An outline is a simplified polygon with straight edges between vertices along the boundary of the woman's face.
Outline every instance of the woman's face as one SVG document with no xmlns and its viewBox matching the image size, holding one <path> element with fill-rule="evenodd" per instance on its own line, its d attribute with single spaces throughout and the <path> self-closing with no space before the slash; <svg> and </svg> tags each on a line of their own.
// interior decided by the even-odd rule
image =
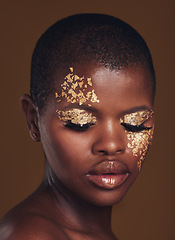
<svg viewBox="0 0 175 240">
<path fill-rule="evenodd" d="M 39 127 L 44 151 L 48 162 L 56 178 L 56 182 L 61 184 L 68 192 L 95 205 L 104 206 L 112 205 L 120 201 L 133 183 L 138 174 L 152 139 L 153 131 L 153 123 L 151 77 L 148 71 L 138 68 L 117 71 L 112 71 L 104 67 L 94 67 L 90 65 L 73 68 L 71 65 L 69 69 L 60 71 L 55 75 L 56 89 L 55 96 L 49 101 L 47 109 L 39 119 Z"/>
</svg>

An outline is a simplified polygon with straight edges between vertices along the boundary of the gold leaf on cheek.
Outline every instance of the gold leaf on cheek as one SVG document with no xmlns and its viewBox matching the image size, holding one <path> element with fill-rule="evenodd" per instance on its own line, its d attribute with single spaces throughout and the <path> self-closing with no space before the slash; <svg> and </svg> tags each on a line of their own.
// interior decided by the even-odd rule
<svg viewBox="0 0 175 240">
<path fill-rule="evenodd" d="M 78 85 L 77 81 L 76 83 L 72 83 L 72 88 L 75 90 Z"/>
<path fill-rule="evenodd" d="M 129 140 L 128 145 L 127 143 L 128 148 L 132 149 L 133 156 L 137 157 L 138 156 L 140 155 L 140 157 L 138 161 L 137 162 L 137 166 L 140 172 L 142 164 L 142 163 L 144 160 L 149 147 L 151 144 L 153 136 L 154 128 L 153 126 L 152 128 L 143 130 L 140 130 L 136 132 L 128 131 L 126 128 L 127 138 Z M 153 116 L 154 112 L 151 110 L 141 110 L 143 111 L 139 111 L 132 113 L 127 114 L 123 116 L 124 117 L 120 119 L 120 122 L 130 126 L 133 126 L 138 127 L 145 123 L 145 122 Z"/>
<path fill-rule="evenodd" d="M 83 81 L 78 83 L 81 89 L 82 87 L 84 82 Z"/>
<path fill-rule="evenodd" d="M 137 166 L 140 172 L 142 164 L 142 163 L 145 159 L 148 149 L 151 144 L 153 136 L 154 128 L 152 128 L 148 130 L 144 130 L 140 132 L 129 132 L 127 133 L 127 137 L 129 141 L 128 145 L 128 148 L 132 149 L 133 156 L 137 157 L 138 156 L 140 155 L 140 157 L 138 161 L 137 162 Z"/>
<path fill-rule="evenodd" d="M 87 78 L 88 85 L 92 86 L 92 83 L 91 78 Z"/>
</svg>

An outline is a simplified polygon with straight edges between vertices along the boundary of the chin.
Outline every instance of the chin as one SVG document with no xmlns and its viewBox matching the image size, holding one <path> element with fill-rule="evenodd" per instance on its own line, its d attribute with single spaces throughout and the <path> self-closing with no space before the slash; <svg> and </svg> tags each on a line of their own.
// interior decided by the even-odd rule
<svg viewBox="0 0 175 240">
<path fill-rule="evenodd" d="M 117 189 L 117 193 L 116 190 L 111 190 L 105 191 L 104 190 L 102 194 L 98 194 L 95 198 L 95 196 L 91 197 L 88 202 L 95 206 L 103 207 L 112 206 L 118 203 L 123 200 L 124 197 L 126 196 L 127 192 L 129 189 L 128 190 L 123 192 L 118 190 Z"/>
</svg>

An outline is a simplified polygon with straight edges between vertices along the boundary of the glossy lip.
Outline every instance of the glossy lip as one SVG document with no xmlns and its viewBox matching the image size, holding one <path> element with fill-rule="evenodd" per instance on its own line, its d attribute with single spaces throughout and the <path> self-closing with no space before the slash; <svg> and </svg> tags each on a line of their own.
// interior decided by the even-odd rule
<svg viewBox="0 0 175 240">
<path fill-rule="evenodd" d="M 114 189 L 122 185 L 128 177 L 129 175 L 129 171 L 127 167 L 122 163 L 116 160 L 104 160 L 104 161 L 95 166 L 94 168 L 90 170 L 86 176 L 87 176 L 92 183 L 101 188 L 106 189 Z"/>
</svg>

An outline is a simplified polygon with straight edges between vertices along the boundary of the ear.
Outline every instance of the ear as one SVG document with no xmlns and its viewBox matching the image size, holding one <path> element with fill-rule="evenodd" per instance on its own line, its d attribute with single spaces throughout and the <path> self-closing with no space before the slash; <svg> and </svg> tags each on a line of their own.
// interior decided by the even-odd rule
<svg viewBox="0 0 175 240">
<path fill-rule="evenodd" d="M 34 141 L 38 142 L 39 140 L 40 142 L 40 134 L 38 126 L 38 111 L 36 106 L 35 105 L 33 100 L 29 95 L 25 94 L 20 99 L 20 105 L 23 112 L 25 116 L 26 120 L 30 135 Z"/>
</svg>

